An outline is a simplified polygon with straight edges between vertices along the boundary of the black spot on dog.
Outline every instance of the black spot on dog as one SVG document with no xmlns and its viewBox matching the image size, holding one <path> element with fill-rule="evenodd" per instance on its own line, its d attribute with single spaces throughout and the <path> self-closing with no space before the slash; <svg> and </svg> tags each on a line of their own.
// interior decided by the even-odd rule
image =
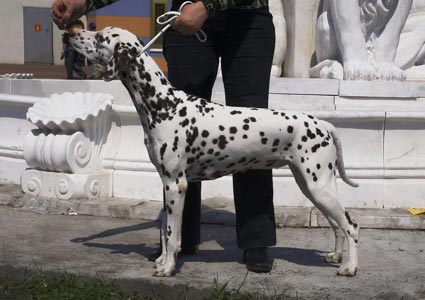
<svg viewBox="0 0 425 300">
<path fill-rule="evenodd" d="M 320 147 L 320 144 L 315 144 L 317 145 L 314 145 L 311 149 L 314 154 Z"/>
<path fill-rule="evenodd" d="M 293 133 L 294 129 L 293 126 L 288 126 L 287 129 L 288 134 L 289 133 Z"/>
<path fill-rule="evenodd" d="M 181 117 L 185 117 L 187 114 L 187 109 L 188 108 L 184 107 L 179 111 L 179 116 Z"/>
<path fill-rule="evenodd" d="M 179 137 L 177 136 L 175 136 L 174 139 L 172 151 L 174 152 L 178 149 L 178 145 Z"/>
<path fill-rule="evenodd" d="M 242 158 L 237 162 L 240 164 L 241 164 L 247 161 L 247 159 L 248 158 L 244 157 Z"/>
<path fill-rule="evenodd" d="M 322 131 L 318 128 L 316 128 L 316 134 L 320 136 L 320 137 L 324 137 L 324 135 Z"/>
<path fill-rule="evenodd" d="M 307 129 L 307 137 L 311 139 L 315 139 L 316 135 L 313 133 L 312 132 L 310 129 Z"/>
<path fill-rule="evenodd" d="M 189 123 L 189 120 L 187 119 L 185 119 L 181 124 L 182 127 L 186 127 Z"/>
<path fill-rule="evenodd" d="M 166 151 L 167 145 L 167 143 L 165 143 L 161 146 L 160 151 L 161 160 L 163 160 L 165 151 Z"/>
<path fill-rule="evenodd" d="M 207 138 L 209 136 L 209 132 L 207 130 L 203 130 L 201 134 L 201 135 L 203 138 Z"/>
<path fill-rule="evenodd" d="M 220 135 L 218 139 L 219 139 L 218 145 L 220 149 L 225 149 L 226 145 L 228 142 L 225 136 L 224 135 Z"/>
<path fill-rule="evenodd" d="M 353 222 L 348 212 L 346 210 L 345 215 L 347 220 L 350 225 L 353 225 Z"/>
</svg>

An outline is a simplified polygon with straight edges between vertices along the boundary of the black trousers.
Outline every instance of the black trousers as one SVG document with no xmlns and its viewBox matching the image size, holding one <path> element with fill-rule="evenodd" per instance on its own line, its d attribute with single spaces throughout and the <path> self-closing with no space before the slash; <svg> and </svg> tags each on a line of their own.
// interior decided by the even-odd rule
<svg viewBox="0 0 425 300">
<path fill-rule="evenodd" d="M 81 54 L 80 54 L 70 46 L 66 46 L 65 51 L 65 66 L 67 74 L 67 79 L 72 79 L 74 78 L 73 74 L 74 70 L 80 77 L 83 77 L 84 73 L 84 71 L 82 65 L 83 58 Z"/>
<path fill-rule="evenodd" d="M 168 78 L 175 87 L 193 95 L 210 100 L 219 64 L 219 58 L 221 58 L 221 67 L 225 90 L 226 104 L 230 106 L 267 108 L 268 104 L 268 96 L 271 64 L 274 50 L 275 36 L 272 18 L 267 9 L 256 10 L 228 10 L 208 19 L 203 28 L 208 38 L 205 43 L 199 42 L 195 36 L 182 34 L 173 30 L 167 31 L 164 36 L 164 53 L 168 66 Z M 272 174 L 271 170 L 253 170 L 242 173 L 233 174 L 233 184 L 236 218 L 237 244 L 242 249 L 271 246 L 276 244 L 273 197 Z M 182 236 L 182 248 L 192 247 L 200 243 L 201 182 L 190 182 L 188 188 L 183 215 Z"/>
</svg>

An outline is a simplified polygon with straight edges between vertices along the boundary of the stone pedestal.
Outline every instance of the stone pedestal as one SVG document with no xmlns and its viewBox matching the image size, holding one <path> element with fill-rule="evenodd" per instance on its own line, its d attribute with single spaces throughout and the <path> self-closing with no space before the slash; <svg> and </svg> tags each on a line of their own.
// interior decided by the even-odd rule
<svg viewBox="0 0 425 300">
<path fill-rule="evenodd" d="M 29 131 L 24 141 L 24 159 L 31 168 L 22 173 L 21 182 L 23 191 L 35 196 L 50 197 L 61 199 L 80 198 L 96 198 L 102 196 L 112 196 L 112 171 L 102 169 L 102 160 L 106 153 L 108 136 L 113 137 L 109 133 L 112 127 L 113 116 L 112 109 L 112 96 L 106 94 L 78 93 L 66 93 L 62 94 L 55 94 L 43 101 L 38 102 L 28 110 L 27 119 L 39 128 Z"/>
<path fill-rule="evenodd" d="M 26 193 L 35 196 L 50 198 L 55 198 L 63 200 L 72 199 L 92 199 L 100 197 L 112 196 L 112 172 L 100 172 L 81 174 L 72 174 L 55 172 L 41 171 L 30 169 L 22 173 L 21 182 L 22 190 Z"/>
</svg>

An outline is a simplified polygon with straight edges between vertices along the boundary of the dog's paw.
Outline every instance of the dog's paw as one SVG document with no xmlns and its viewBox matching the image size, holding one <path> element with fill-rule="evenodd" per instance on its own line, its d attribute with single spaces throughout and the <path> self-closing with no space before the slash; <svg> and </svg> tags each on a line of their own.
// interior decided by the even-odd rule
<svg viewBox="0 0 425 300">
<path fill-rule="evenodd" d="M 156 270 L 155 271 L 153 274 L 154 277 L 165 277 L 163 269 L 162 271 Z"/>
<path fill-rule="evenodd" d="M 328 252 L 324 258 L 324 260 L 328 263 L 332 263 L 337 264 L 342 262 L 342 253 L 332 252 L 329 253 Z"/>
<path fill-rule="evenodd" d="M 348 264 L 340 267 L 337 272 L 337 275 L 350 277 L 354 277 L 355 276 L 357 271 L 357 267 L 352 267 L 352 266 Z"/>
<path fill-rule="evenodd" d="M 166 260 L 166 255 L 160 255 L 155 261 L 155 266 L 156 268 L 160 267 L 164 268 Z"/>
<path fill-rule="evenodd" d="M 153 276 L 158 277 L 169 277 L 174 276 L 175 273 L 174 270 L 165 271 L 165 269 L 157 269 L 153 274 Z"/>
</svg>

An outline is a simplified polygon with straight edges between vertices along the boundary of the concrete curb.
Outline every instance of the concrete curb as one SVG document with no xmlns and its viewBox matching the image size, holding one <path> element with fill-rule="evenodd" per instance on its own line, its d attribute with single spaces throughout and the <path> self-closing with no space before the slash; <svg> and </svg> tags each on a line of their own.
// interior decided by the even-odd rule
<svg viewBox="0 0 425 300">
<path fill-rule="evenodd" d="M 27 211 L 43 214 L 78 215 L 150 220 L 158 220 L 160 211 L 163 203 L 156 201 L 133 199 L 111 198 L 101 198 L 93 200 L 82 200 L 76 199 L 64 200 L 52 199 L 30 196 L 22 192 L 19 185 L 8 184 L 0 186 L 0 204 Z M 425 230 L 425 215 L 412 216 L 406 209 L 391 209 L 349 208 L 350 213 L 363 228 L 413 230 Z M 329 227 L 327 220 L 315 207 L 290 207 L 276 206 L 275 211 L 276 227 Z M 202 201 L 202 222 L 208 224 L 219 224 L 231 226 L 235 225 L 234 207 L 231 199 L 219 198 L 210 198 Z"/>
</svg>

